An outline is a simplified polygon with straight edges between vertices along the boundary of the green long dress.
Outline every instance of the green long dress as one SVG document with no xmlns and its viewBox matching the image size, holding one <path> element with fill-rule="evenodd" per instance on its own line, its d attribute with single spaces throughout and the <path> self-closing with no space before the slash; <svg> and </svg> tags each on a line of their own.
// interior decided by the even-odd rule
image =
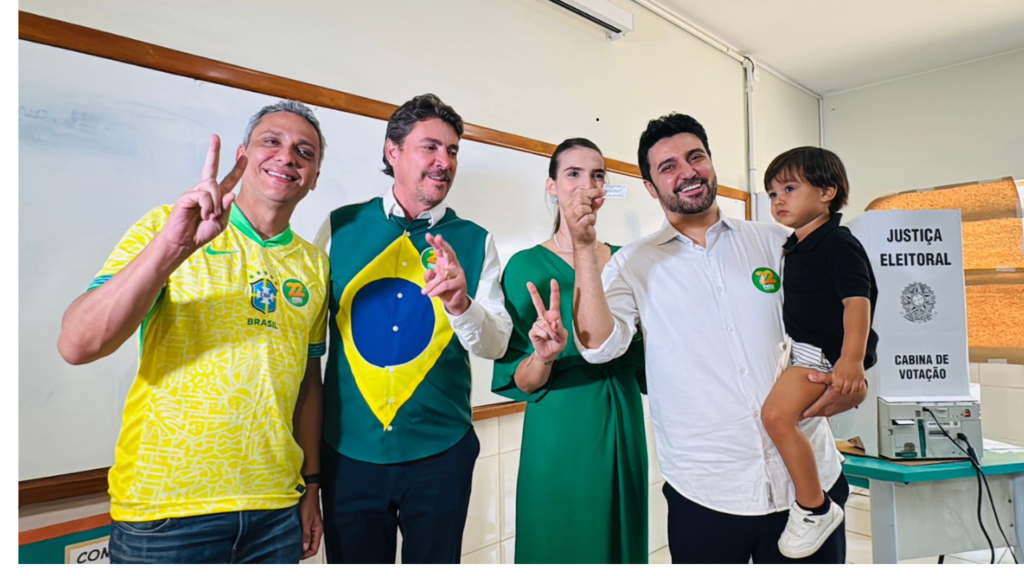
<svg viewBox="0 0 1024 576">
<path fill-rule="evenodd" d="M 646 392 L 643 379 L 643 342 L 637 339 L 624 356 L 604 365 L 591 365 L 582 358 L 576 348 L 571 313 L 575 270 L 545 247 L 539 245 L 515 254 L 506 267 L 502 282 L 507 308 L 515 325 L 506 355 L 495 363 L 491 390 L 510 399 L 527 402 L 517 488 L 515 563 L 646 563 L 648 559 L 648 464 L 641 394 Z M 550 279 L 559 281 L 562 319 L 569 334 L 567 345 L 555 362 L 548 383 L 530 395 L 516 388 L 513 376 L 520 362 L 534 351 L 527 333 L 538 317 L 525 283 L 533 281 L 546 305 L 550 302 Z"/>
</svg>

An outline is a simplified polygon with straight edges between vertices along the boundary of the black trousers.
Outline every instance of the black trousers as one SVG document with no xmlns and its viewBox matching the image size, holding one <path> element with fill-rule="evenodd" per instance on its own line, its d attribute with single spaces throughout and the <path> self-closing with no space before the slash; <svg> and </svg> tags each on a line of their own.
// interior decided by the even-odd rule
<svg viewBox="0 0 1024 576">
<path fill-rule="evenodd" d="M 665 481 L 663 491 L 668 502 L 668 534 L 670 551 L 673 563 L 699 564 L 758 563 L 788 563 L 843 564 L 846 560 L 845 520 L 814 555 L 798 560 L 787 558 L 778 550 L 778 541 L 788 521 L 789 511 L 760 516 L 739 516 L 711 510 L 684 497 Z M 841 474 L 839 478 L 827 492 L 836 504 L 844 508 L 850 491 L 845 475 Z"/>
<path fill-rule="evenodd" d="M 329 444 L 323 443 L 321 450 L 321 489 L 325 535 L 325 550 L 328 563 L 392 564 L 396 561 L 397 529 L 403 534 L 402 563 L 459 563 L 464 529 L 468 510 L 473 470 L 481 445 L 471 427 L 464 437 L 449 449 L 430 457 L 409 462 L 386 465 L 367 463 L 339 455 Z"/>
</svg>

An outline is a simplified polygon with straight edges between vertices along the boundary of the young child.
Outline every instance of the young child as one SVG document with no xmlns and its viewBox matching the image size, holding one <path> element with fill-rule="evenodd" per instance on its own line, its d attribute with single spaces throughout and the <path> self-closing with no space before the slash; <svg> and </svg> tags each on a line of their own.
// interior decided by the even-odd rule
<svg viewBox="0 0 1024 576">
<path fill-rule="evenodd" d="M 827 385 L 811 382 L 807 377 L 812 370 L 832 373 L 832 389 L 845 395 L 865 387 L 865 370 L 876 363 L 877 336 L 870 327 L 878 292 L 868 256 L 859 241 L 840 222 L 842 215 L 838 212 L 848 201 L 848 183 L 845 168 L 835 153 L 816 147 L 800 147 L 784 153 L 773 160 L 765 174 L 765 185 L 772 202 L 772 215 L 780 223 L 795 230 L 784 245 L 785 258 L 782 276 L 784 293 L 783 316 L 787 335 L 792 341 L 790 366 L 780 375 L 762 408 L 762 421 L 786 465 L 795 487 L 796 500 L 791 507 L 788 522 L 778 544 L 782 554 L 791 558 L 804 558 L 814 554 L 843 522 L 844 511 L 830 499 L 820 483 L 814 450 L 799 426 L 803 412 L 823 394 Z"/>
</svg>

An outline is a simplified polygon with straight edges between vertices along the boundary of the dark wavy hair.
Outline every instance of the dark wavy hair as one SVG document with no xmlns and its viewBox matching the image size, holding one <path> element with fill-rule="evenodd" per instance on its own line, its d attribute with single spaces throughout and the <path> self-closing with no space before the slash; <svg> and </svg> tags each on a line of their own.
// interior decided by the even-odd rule
<svg viewBox="0 0 1024 576">
<path fill-rule="evenodd" d="M 835 188 L 836 194 L 829 206 L 830 214 L 834 214 L 847 204 L 849 193 L 849 183 L 844 165 L 836 154 L 823 148 L 807 146 L 792 149 L 777 156 L 771 163 L 765 173 L 764 179 L 765 191 L 769 190 L 773 181 L 777 179 L 784 180 L 792 179 L 804 181 L 817 188 Z"/>
<path fill-rule="evenodd" d="M 455 131 L 458 137 L 462 137 L 464 130 L 464 125 L 461 116 L 450 106 L 446 104 L 433 94 L 427 93 L 413 98 L 397 108 L 389 118 L 386 133 L 386 141 L 390 140 L 401 147 L 405 139 L 414 128 L 416 123 L 433 118 L 438 118 L 449 124 Z M 383 154 L 384 169 L 382 171 L 389 176 L 394 176 L 393 168 L 387 160 L 386 148 Z"/>
<path fill-rule="evenodd" d="M 596 144 L 588 139 L 580 137 L 570 138 L 565 140 L 557 146 L 550 159 L 548 175 L 552 180 L 556 180 L 559 167 L 559 160 L 561 155 L 566 152 L 575 148 L 586 148 L 594 151 L 603 156 L 601 151 Z M 560 209 L 556 206 L 554 223 L 553 228 L 553 234 L 557 233 L 560 228 Z"/>
<path fill-rule="evenodd" d="M 699 138 L 711 159 L 711 152 L 706 133 L 703 127 L 697 120 L 690 116 L 677 113 L 672 113 L 650 121 L 640 137 L 638 152 L 638 163 L 644 180 L 653 183 L 650 170 L 649 151 L 656 143 L 663 139 L 672 137 L 681 133 L 690 133 Z"/>
</svg>

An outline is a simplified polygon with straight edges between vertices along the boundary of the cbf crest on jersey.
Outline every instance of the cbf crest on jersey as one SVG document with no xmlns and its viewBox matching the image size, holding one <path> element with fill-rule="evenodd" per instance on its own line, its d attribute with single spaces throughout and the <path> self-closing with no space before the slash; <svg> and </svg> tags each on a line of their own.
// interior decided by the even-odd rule
<svg viewBox="0 0 1024 576">
<path fill-rule="evenodd" d="M 407 236 L 402 235 L 386 248 L 354 277 L 341 295 L 336 321 L 342 338 L 344 351 L 357 386 L 370 409 L 386 429 L 402 406 L 410 398 L 440 357 L 452 338 L 453 332 L 440 299 L 422 296 L 426 253 L 420 254 Z"/>
<path fill-rule="evenodd" d="M 255 309 L 263 314 L 268 314 L 276 311 L 277 299 L 278 291 L 271 280 L 267 278 L 263 278 L 250 284 L 251 290 L 251 304 Z"/>
</svg>

